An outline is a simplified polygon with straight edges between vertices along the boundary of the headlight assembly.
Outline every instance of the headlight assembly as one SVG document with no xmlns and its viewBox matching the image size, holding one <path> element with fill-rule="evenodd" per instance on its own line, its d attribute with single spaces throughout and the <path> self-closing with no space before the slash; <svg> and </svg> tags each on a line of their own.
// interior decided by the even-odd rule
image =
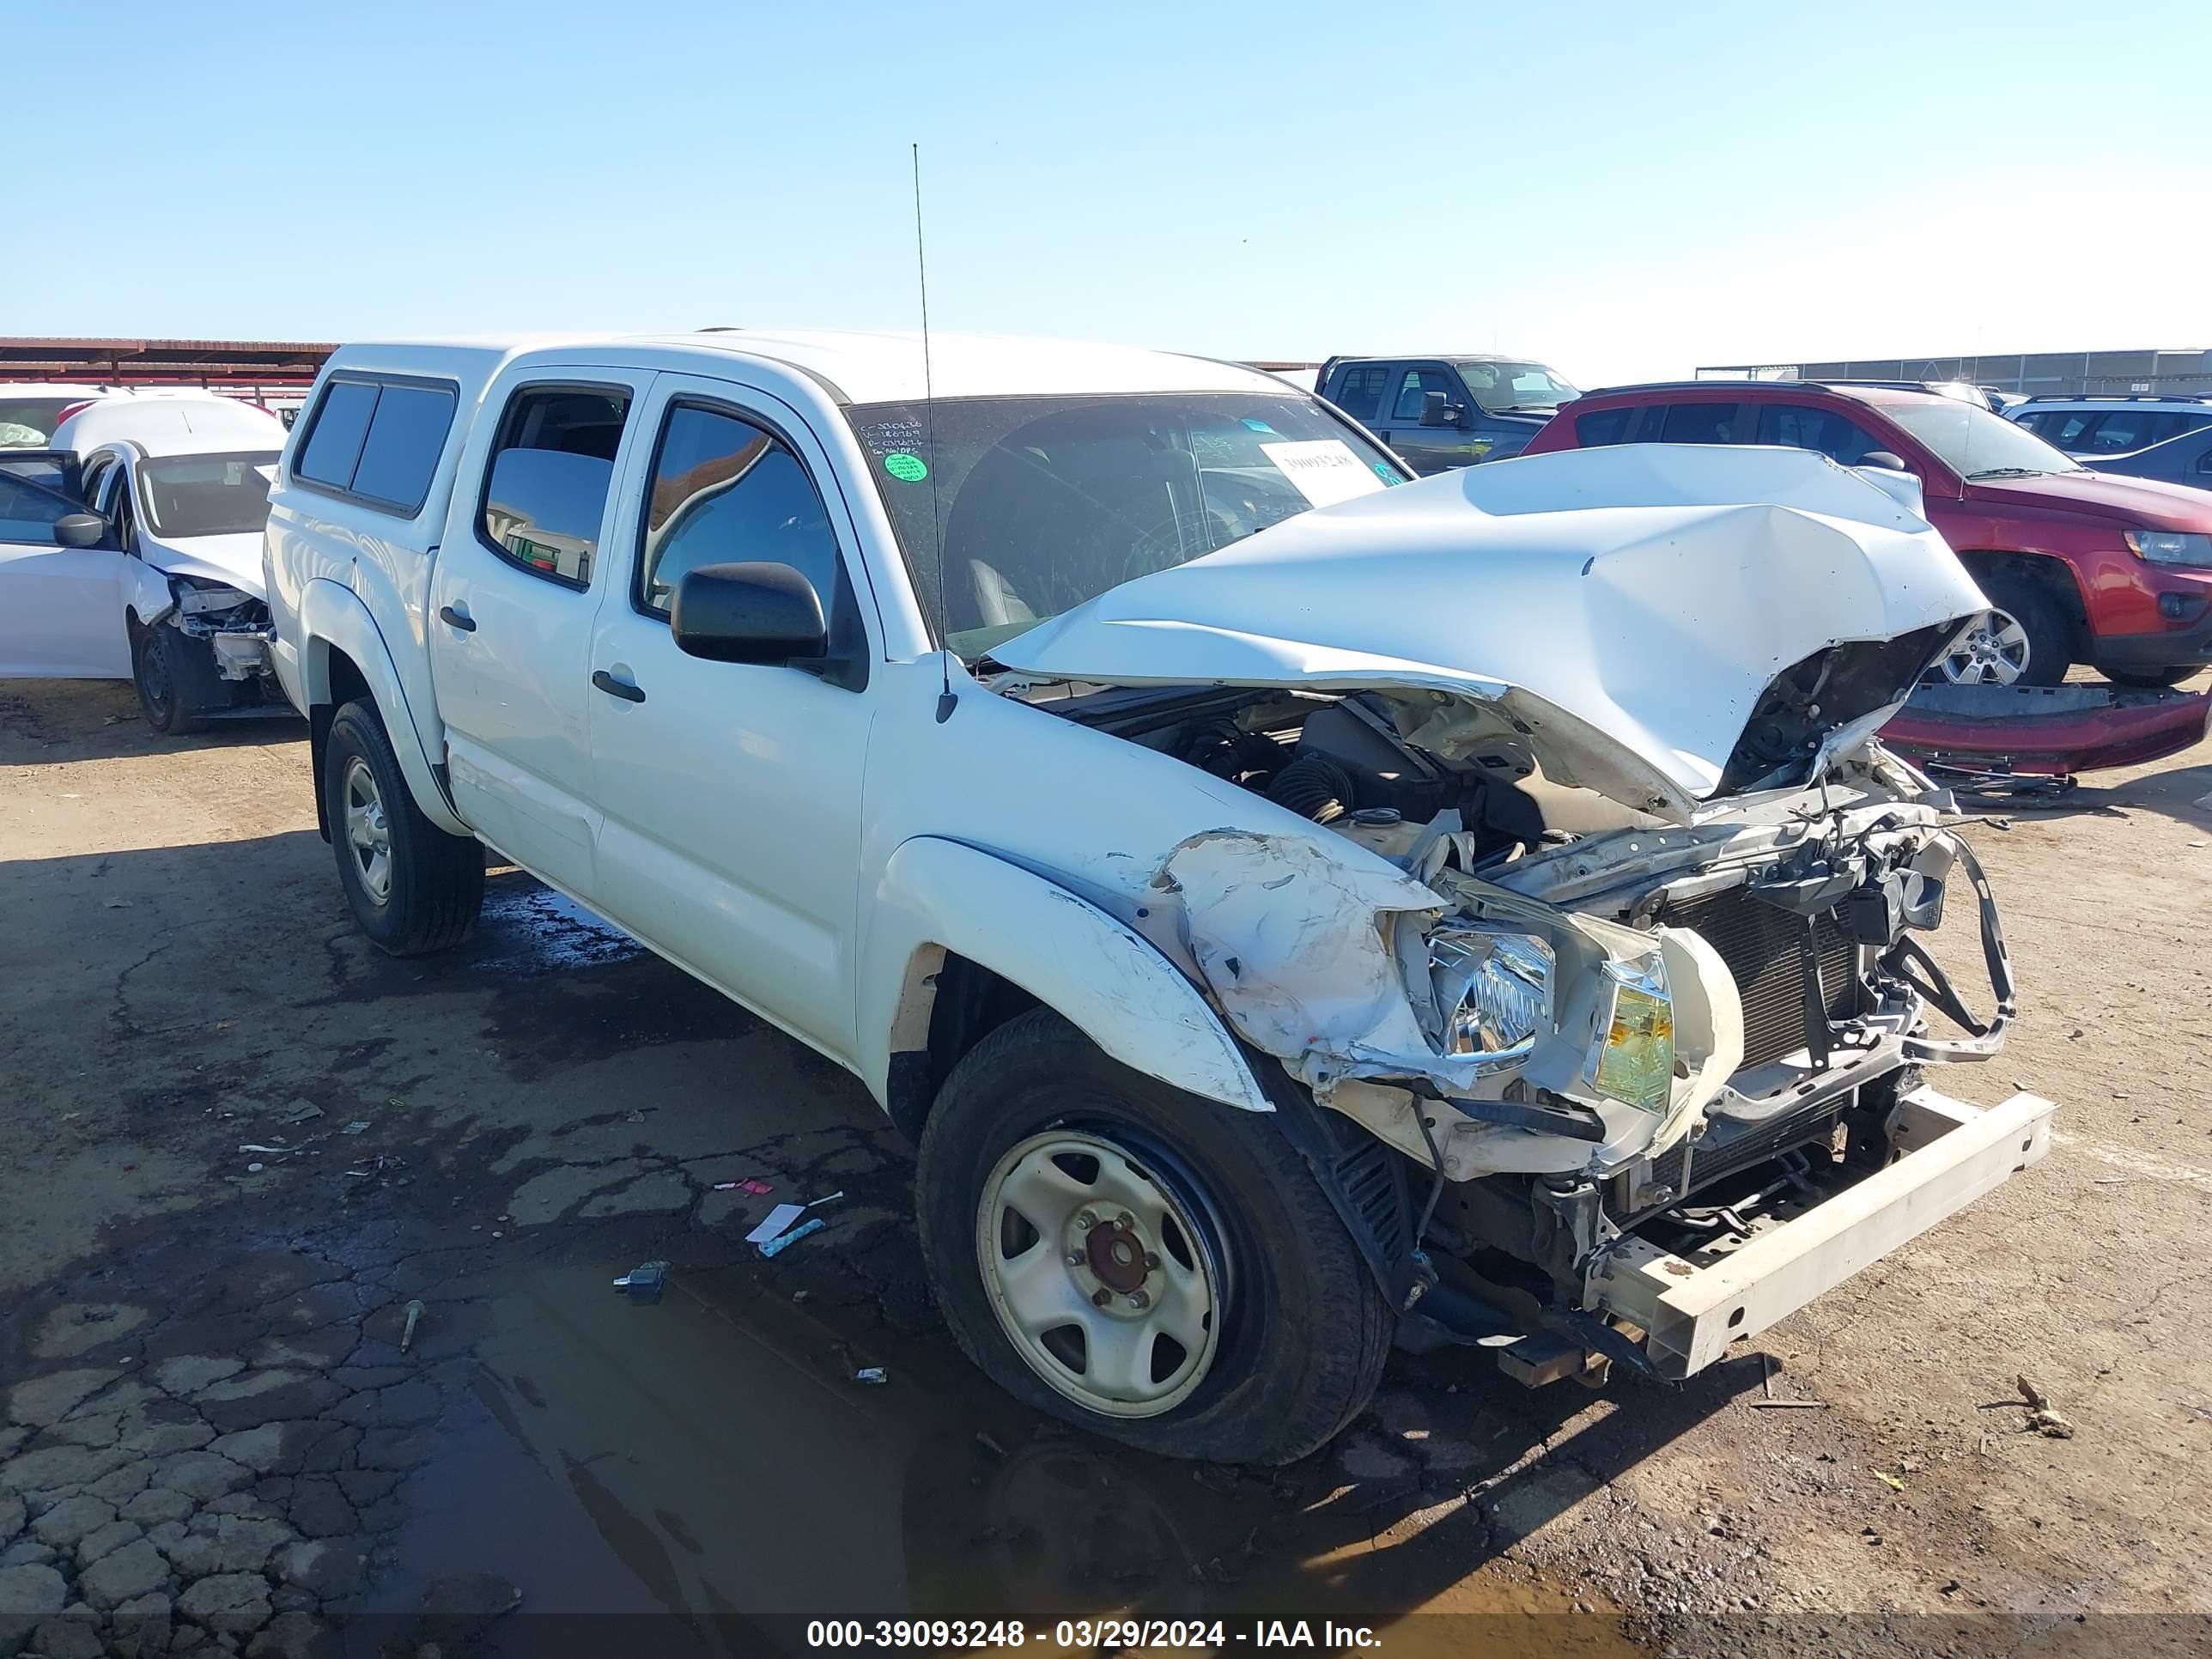
<svg viewBox="0 0 2212 1659">
<path fill-rule="evenodd" d="M 1669 1104 L 1674 1064 L 1673 1001 L 1662 957 L 1656 951 L 1635 960 L 1608 959 L 1601 970 L 1607 982 L 1600 994 L 1610 994 L 1610 1014 L 1602 1018 L 1589 1063 L 1588 1079 L 1598 1093 L 1650 1112 L 1662 1113 Z"/>
<path fill-rule="evenodd" d="M 2147 562 L 2197 568 L 2212 567 L 2212 534 L 2143 528 L 2125 530 L 2124 537 L 2132 551 Z"/>
<path fill-rule="evenodd" d="M 200 578 L 173 574 L 171 577 L 172 590 L 180 611 L 186 616 L 201 616 L 228 611 L 250 602 L 251 596 L 235 587 Z"/>
<path fill-rule="evenodd" d="M 1449 1054 L 1483 1055 L 1503 1066 L 1523 1060 L 1553 1026 L 1552 1000 L 1555 958 L 1553 946 L 1540 936 L 1465 925 L 1440 927 L 1430 937 L 1431 976 L 1437 1009 L 1444 1020 L 1444 1047 Z"/>
</svg>

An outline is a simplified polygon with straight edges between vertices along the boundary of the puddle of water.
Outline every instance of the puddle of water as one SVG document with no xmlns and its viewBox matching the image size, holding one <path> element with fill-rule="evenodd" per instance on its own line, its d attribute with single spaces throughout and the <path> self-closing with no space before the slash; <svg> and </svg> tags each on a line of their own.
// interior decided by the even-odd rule
<svg viewBox="0 0 2212 1659">
<path fill-rule="evenodd" d="M 1474 1614 L 1483 1614 L 1477 1646 L 1500 1654 L 1631 1652 L 1610 1620 L 1533 1617 L 1568 1612 L 1574 1593 L 1480 1574 L 1482 1533 L 1466 1513 L 1423 1531 L 1418 1516 L 1438 1495 L 1367 1488 L 1321 1466 L 1273 1477 L 1144 1458 L 1058 1429 L 998 1394 L 941 1339 L 854 1338 L 737 1271 L 677 1272 L 659 1305 L 635 1307 L 612 1291 L 605 1268 L 554 1265 L 526 1270 L 494 1298 L 491 1334 L 481 1345 L 483 1418 L 414 1483 L 414 1513 L 373 1608 L 403 1613 L 439 1575 L 489 1570 L 523 1589 L 525 1612 L 488 1632 L 501 1652 L 546 1654 L 549 1621 L 592 1632 L 598 1650 L 665 1651 L 806 1653 L 807 1620 L 988 1619 L 1132 1616 L 1224 1621 L 1232 1636 L 1261 1619 L 1305 1617 L 1388 1626 L 1392 1653 L 1466 1652 Z M 888 1367 L 888 1386 L 856 1384 L 851 1373 L 865 1364 Z"/>
<path fill-rule="evenodd" d="M 476 965 L 518 975 L 532 975 L 604 965 L 645 954 L 643 947 L 587 910 L 519 871 L 489 874 L 473 954 Z"/>
</svg>

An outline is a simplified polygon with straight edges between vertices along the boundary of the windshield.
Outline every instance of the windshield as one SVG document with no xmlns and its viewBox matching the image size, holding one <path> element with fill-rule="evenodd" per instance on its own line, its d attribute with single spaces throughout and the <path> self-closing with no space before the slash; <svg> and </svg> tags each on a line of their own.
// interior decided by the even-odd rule
<svg viewBox="0 0 2212 1659">
<path fill-rule="evenodd" d="M 258 451 L 149 459 L 137 465 L 140 502 L 149 530 L 170 539 L 261 532 L 269 514 L 268 497 L 278 458 L 277 452 Z"/>
<path fill-rule="evenodd" d="M 1466 362 L 1455 365 L 1476 403 L 1486 410 L 1552 410 L 1580 396 L 1579 391 L 1543 365 L 1531 362 Z"/>
<path fill-rule="evenodd" d="M 1876 405 L 1882 413 L 1932 451 L 1949 468 L 1969 480 L 2082 470 L 2073 459 L 2027 429 L 1979 407 L 1948 398 L 1885 402 Z"/>
<path fill-rule="evenodd" d="M 1309 509 L 1404 482 L 1408 476 L 1381 449 L 1310 398 L 1286 390 L 1283 395 L 1229 393 L 953 399 L 935 405 L 933 444 L 922 404 L 863 404 L 847 410 L 902 545 L 923 611 L 951 649 L 968 659 L 1120 584 L 1208 553 Z M 945 572 L 940 616 L 936 550 L 940 523 Z"/>
</svg>

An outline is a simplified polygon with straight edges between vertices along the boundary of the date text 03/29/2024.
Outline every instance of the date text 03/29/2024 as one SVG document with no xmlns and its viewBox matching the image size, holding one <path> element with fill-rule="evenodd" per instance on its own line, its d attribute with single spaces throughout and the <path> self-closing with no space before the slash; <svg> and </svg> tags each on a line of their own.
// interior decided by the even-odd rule
<svg viewBox="0 0 2212 1659">
<path fill-rule="evenodd" d="M 816 1649 L 940 1649 L 1018 1648 L 1029 1645 L 1086 1652 L 1106 1649 L 1186 1648 L 1218 1652 L 1240 1645 L 1257 1649 L 1376 1650 L 1382 1644 L 1372 1628 L 1325 1620 L 1256 1620 L 1239 1628 L 1221 1620 L 1061 1620 L 1050 1627 L 1030 1627 L 1023 1620 L 813 1620 L 807 1625 L 806 1644 Z"/>
</svg>

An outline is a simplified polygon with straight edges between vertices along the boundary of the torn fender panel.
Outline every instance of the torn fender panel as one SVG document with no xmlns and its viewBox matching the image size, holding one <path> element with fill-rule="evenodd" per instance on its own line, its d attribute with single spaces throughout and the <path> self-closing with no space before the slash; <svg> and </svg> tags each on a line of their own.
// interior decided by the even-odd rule
<svg viewBox="0 0 2212 1659">
<path fill-rule="evenodd" d="M 1421 926 L 1442 913 L 1445 902 L 1425 886 L 1376 862 L 1371 872 L 1308 842 L 1224 828 L 1191 837 L 1168 854 L 1152 885 L 1181 902 L 1182 939 L 1224 1012 L 1249 1041 L 1302 1072 L 1310 1062 L 1355 1076 L 1426 1075 L 1444 1087 L 1466 1085 L 1456 1075 L 1429 1044 L 1407 988 L 1427 981 Z M 1413 955 L 1401 963 L 1401 938 L 1410 940 Z"/>
</svg>

